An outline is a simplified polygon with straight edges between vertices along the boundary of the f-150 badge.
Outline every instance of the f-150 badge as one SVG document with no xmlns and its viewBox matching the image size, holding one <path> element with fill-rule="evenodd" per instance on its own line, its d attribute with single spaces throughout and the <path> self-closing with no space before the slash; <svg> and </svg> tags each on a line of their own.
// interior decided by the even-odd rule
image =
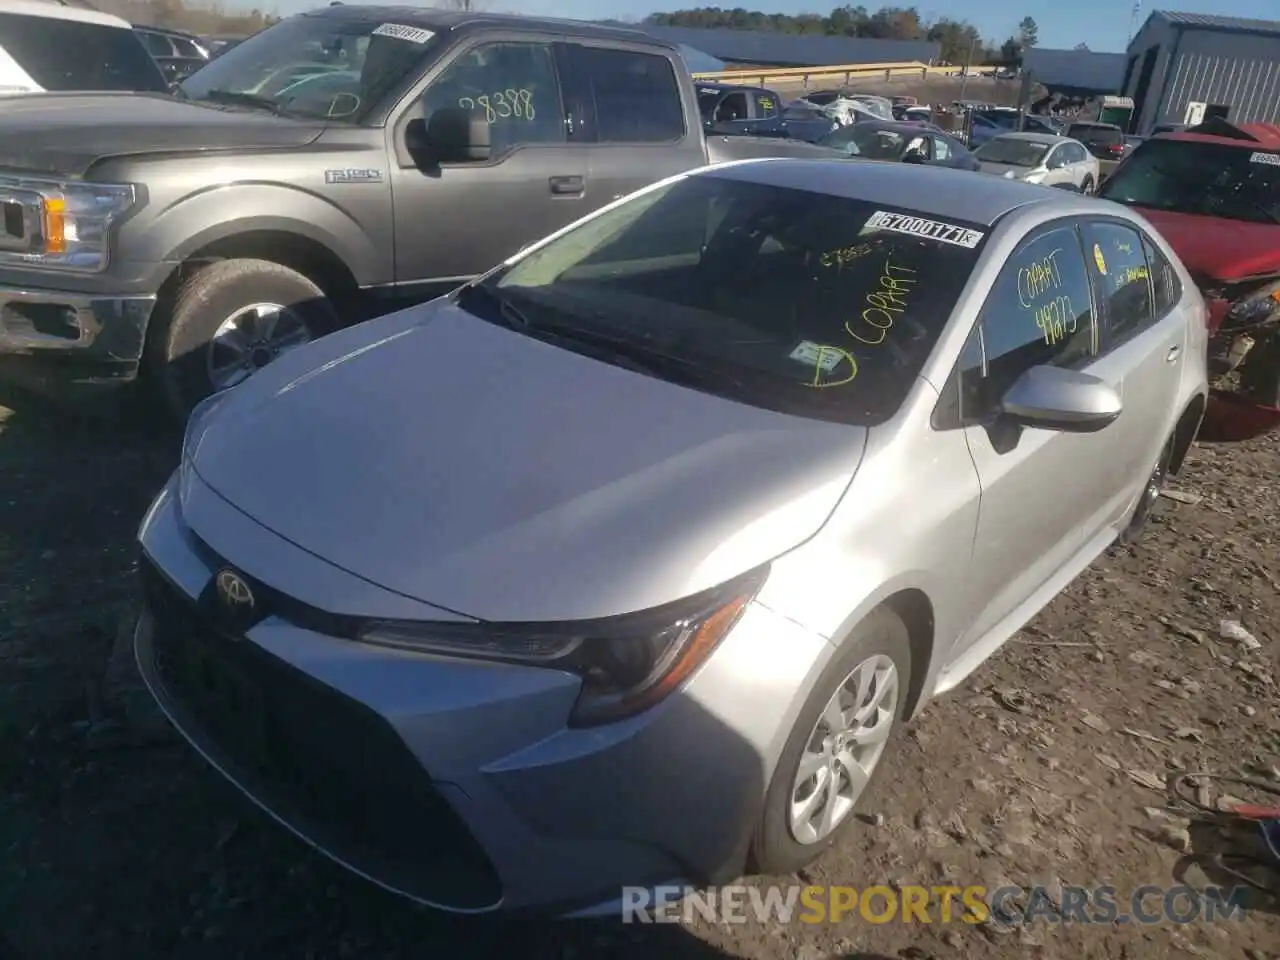
<svg viewBox="0 0 1280 960">
<path fill-rule="evenodd" d="M 369 168 L 370 169 L 329 169 L 324 171 L 325 182 L 329 184 L 378 183 L 383 182 L 383 174 L 381 170 Z"/>
</svg>

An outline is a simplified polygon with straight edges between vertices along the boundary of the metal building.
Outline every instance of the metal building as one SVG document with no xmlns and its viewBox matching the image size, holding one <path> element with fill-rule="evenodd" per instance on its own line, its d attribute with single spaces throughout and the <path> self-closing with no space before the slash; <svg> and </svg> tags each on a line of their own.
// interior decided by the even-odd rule
<svg viewBox="0 0 1280 960">
<path fill-rule="evenodd" d="M 1235 124 L 1280 122 L 1280 22 L 1163 11 L 1153 11 L 1128 47 L 1122 93 L 1134 99 L 1133 133 L 1146 134 L 1159 123 L 1192 124 L 1217 116 Z"/>
</svg>

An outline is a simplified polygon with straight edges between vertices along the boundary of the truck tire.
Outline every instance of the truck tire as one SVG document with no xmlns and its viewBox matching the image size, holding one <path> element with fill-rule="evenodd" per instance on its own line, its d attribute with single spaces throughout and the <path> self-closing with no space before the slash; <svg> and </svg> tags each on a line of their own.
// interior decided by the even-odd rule
<svg viewBox="0 0 1280 960">
<path fill-rule="evenodd" d="M 1246 356 L 1240 374 L 1242 392 L 1253 402 L 1263 406 L 1280 408 L 1280 330 L 1272 332 L 1267 339 L 1254 345 Z"/>
<path fill-rule="evenodd" d="M 322 290 L 305 275 L 277 263 L 255 259 L 227 259 L 204 266 L 182 281 L 165 316 L 158 316 L 148 339 L 146 371 L 158 387 L 172 417 L 184 421 L 194 407 L 207 396 L 241 382 L 281 353 L 330 332 L 339 325 L 337 312 Z"/>
</svg>

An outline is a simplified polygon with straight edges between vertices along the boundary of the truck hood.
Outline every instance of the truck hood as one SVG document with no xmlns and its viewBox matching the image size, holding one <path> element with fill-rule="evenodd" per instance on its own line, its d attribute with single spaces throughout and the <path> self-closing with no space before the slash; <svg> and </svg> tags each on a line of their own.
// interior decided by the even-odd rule
<svg viewBox="0 0 1280 960">
<path fill-rule="evenodd" d="M 63 94 L 51 93 L 0 98 L 0 168 L 77 178 L 85 176 L 96 162 L 111 157 L 160 153 L 301 147 L 315 140 L 323 130 L 323 123 L 284 119 L 250 109 L 217 107 L 158 94 Z"/>
<path fill-rule="evenodd" d="M 1151 222 L 1179 256 L 1193 276 L 1210 280 L 1229 282 L 1256 276 L 1280 272 L 1280 225 L 1256 224 L 1197 215 L 1183 214 L 1138 207 L 1139 211 Z"/>
<path fill-rule="evenodd" d="M 850 482 L 866 446 L 866 429 L 792 417 L 706 394 L 568 351 L 478 319 L 447 300 L 439 301 L 335 334 L 284 356 L 193 418 L 183 463 L 224 499 L 280 537 L 354 575 L 421 601 L 486 621 L 543 621 L 602 617 L 653 607 L 722 583 L 797 546 L 821 528 Z M 270 584 L 270 570 L 252 573 Z"/>
</svg>

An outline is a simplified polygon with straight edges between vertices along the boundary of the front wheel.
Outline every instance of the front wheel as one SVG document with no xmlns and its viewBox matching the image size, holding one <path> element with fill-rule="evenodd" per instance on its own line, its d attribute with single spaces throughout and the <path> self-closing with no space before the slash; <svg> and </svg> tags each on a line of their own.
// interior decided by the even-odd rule
<svg viewBox="0 0 1280 960">
<path fill-rule="evenodd" d="M 147 372 L 154 378 L 174 419 L 184 420 L 201 399 L 242 382 L 282 354 L 330 331 L 338 325 L 336 310 L 320 288 L 304 275 L 277 263 L 253 259 L 229 259 L 206 265 L 186 279 L 180 286 L 166 316 L 148 340 Z"/>
<path fill-rule="evenodd" d="M 1092 175 L 1086 175 L 1081 187 L 1081 193 L 1085 195 L 1094 195 L 1096 188 Z"/>
<path fill-rule="evenodd" d="M 1166 442 L 1139 498 L 1138 502 L 1126 528 L 1122 535 L 1122 539 L 1125 543 L 1134 544 L 1140 539 L 1146 528 L 1168 480 L 1176 436 Z"/>
<path fill-rule="evenodd" d="M 1271 333 L 1266 340 L 1253 346 L 1245 357 L 1240 373 L 1241 392 L 1251 401 L 1263 406 L 1280 408 L 1280 329 Z"/>
<path fill-rule="evenodd" d="M 751 843 L 751 868 L 765 874 L 790 874 L 810 863 L 829 847 L 852 822 L 851 816 L 876 770 L 902 715 L 911 668 L 909 636 L 904 622 L 889 609 L 881 607 L 856 626 L 818 680 L 800 712 L 774 772 Z"/>
</svg>

